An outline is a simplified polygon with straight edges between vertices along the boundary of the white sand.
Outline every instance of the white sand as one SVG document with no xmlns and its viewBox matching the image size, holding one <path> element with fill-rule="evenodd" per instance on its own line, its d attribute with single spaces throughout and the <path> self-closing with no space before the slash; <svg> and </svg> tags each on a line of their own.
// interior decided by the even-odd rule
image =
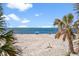
<svg viewBox="0 0 79 59">
<path fill-rule="evenodd" d="M 54 38 L 55 34 L 49 35 L 51 34 L 37 34 L 39 35 L 33 34 L 17 34 L 15 35 L 17 39 L 18 38 L 17 42 L 19 43 L 16 43 L 16 45 L 21 47 L 23 51 L 22 55 L 25 56 L 60 56 L 65 55 L 68 48 L 67 42 L 68 41 L 64 42 L 60 39 L 56 39 Z M 48 47 L 49 47 L 49 48 L 48 49 Z"/>
</svg>

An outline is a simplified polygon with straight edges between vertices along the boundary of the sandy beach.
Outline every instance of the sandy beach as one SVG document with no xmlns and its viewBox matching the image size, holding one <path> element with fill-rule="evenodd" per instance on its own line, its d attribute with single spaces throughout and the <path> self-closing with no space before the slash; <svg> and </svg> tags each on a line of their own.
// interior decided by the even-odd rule
<svg viewBox="0 0 79 59">
<path fill-rule="evenodd" d="M 20 47 L 21 47 L 23 53 L 21 54 L 24 56 L 64 56 L 65 55 L 68 48 L 67 44 L 66 43 L 68 42 L 64 42 L 60 39 L 56 39 L 54 38 L 55 34 L 37 34 L 39 35 L 33 34 L 15 34 L 16 39 L 17 37 L 17 42 L 19 42 L 14 45 L 16 45 Z"/>
</svg>

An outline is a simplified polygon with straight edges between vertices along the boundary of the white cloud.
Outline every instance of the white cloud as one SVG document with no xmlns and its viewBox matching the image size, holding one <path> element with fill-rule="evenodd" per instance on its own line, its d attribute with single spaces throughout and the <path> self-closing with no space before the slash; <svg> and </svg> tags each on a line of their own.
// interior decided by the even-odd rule
<svg viewBox="0 0 79 59">
<path fill-rule="evenodd" d="M 18 16 L 12 13 L 13 14 L 4 15 L 2 16 L 6 18 L 4 19 L 8 21 L 11 20 L 19 21 L 20 19 Z"/>
<path fill-rule="evenodd" d="M 23 24 L 19 26 L 14 26 L 17 27 L 28 27 L 25 25 L 31 21 L 29 20 L 28 19 L 19 17 L 15 14 L 11 13 L 12 14 L 4 15 L 1 17 L 5 17 L 5 21 L 10 21 L 10 20 L 14 22 L 18 21 L 19 24 Z M 8 27 L 14 27 L 12 26 L 8 25 Z"/>
<path fill-rule="evenodd" d="M 9 18 L 17 21 L 21 19 L 20 18 L 14 14 L 9 14 L 8 16 Z"/>
<path fill-rule="evenodd" d="M 26 3 L 8 3 L 7 7 L 11 8 L 12 9 L 16 8 L 17 9 L 20 11 L 28 10 L 28 9 L 32 8 L 32 4 Z"/>
<path fill-rule="evenodd" d="M 30 20 L 25 19 L 20 22 L 24 24 L 30 22 Z"/>
<path fill-rule="evenodd" d="M 30 20 L 28 20 L 25 18 L 18 17 L 17 15 L 12 13 L 13 14 L 4 15 L 2 16 L 6 18 L 4 19 L 8 21 L 11 20 L 18 21 L 24 24 L 30 22 Z"/>
</svg>

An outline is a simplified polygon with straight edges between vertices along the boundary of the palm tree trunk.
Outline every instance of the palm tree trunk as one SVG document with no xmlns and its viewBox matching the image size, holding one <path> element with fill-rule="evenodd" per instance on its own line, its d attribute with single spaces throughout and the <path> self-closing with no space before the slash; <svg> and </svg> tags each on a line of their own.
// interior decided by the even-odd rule
<svg viewBox="0 0 79 59">
<path fill-rule="evenodd" d="M 70 53 L 71 53 L 75 54 L 73 46 L 73 42 L 72 42 L 71 38 L 68 39 L 69 45 L 69 49 Z"/>
</svg>

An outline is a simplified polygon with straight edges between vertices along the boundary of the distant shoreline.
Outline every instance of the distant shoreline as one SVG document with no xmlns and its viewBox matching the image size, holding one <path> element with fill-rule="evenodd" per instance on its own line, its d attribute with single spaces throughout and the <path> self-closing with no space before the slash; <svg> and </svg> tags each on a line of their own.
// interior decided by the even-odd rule
<svg viewBox="0 0 79 59">
<path fill-rule="evenodd" d="M 26 33 L 22 34 L 13 33 L 16 35 L 17 35 L 34 35 Z M 46 34 L 39 34 L 41 33 L 37 34 L 34 33 L 35 36 L 36 35 L 46 35 Z M 53 35 L 52 34 L 54 33 L 50 34 L 48 32 L 47 35 Z M 54 34 L 56 34 L 55 32 Z"/>
<path fill-rule="evenodd" d="M 28 39 L 26 38 L 30 39 L 41 38 L 45 39 L 46 37 L 46 39 L 49 38 L 54 38 L 55 36 L 55 34 L 14 34 L 14 36 L 18 39 Z"/>
<path fill-rule="evenodd" d="M 59 30 L 56 28 L 8 28 L 12 30 L 13 30 L 15 34 L 53 34 L 57 32 Z"/>
</svg>

